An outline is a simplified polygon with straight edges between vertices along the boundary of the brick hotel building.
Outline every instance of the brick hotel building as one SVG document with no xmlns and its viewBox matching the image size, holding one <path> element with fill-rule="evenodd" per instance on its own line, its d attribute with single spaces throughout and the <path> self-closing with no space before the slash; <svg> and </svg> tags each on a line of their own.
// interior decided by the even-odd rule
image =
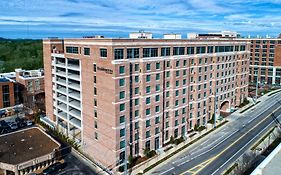
<svg viewBox="0 0 281 175">
<path fill-rule="evenodd" d="M 105 166 L 114 168 L 120 165 L 125 155 L 124 150 L 127 149 L 128 155 L 136 156 L 144 154 L 144 149 L 157 150 L 170 140 L 171 135 L 175 138 L 188 135 L 188 131 L 192 131 L 195 126 L 205 125 L 212 117 L 216 109 L 218 116 L 220 110 L 228 111 L 239 105 L 248 96 L 249 54 L 249 42 L 233 39 L 195 39 L 191 40 L 185 39 L 113 39 L 99 38 L 63 39 L 44 39 L 44 60 L 46 99 L 46 110 L 47 116 L 56 126 L 60 130 L 79 143 L 83 151 L 92 158 Z M 217 97 L 216 108 L 215 107 L 215 93 Z"/>
</svg>

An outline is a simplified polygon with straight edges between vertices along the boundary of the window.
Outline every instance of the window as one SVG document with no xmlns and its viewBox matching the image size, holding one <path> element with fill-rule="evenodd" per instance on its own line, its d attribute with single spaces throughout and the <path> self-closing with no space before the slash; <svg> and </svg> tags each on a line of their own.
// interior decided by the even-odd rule
<svg viewBox="0 0 281 175">
<path fill-rule="evenodd" d="M 150 126 L 151 124 L 150 125 L 150 120 L 146 120 L 146 128 Z"/>
<path fill-rule="evenodd" d="M 97 118 L 98 117 L 97 112 L 98 111 L 94 110 L 94 117 Z"/>
<path fill-rule="evenodd" d="M 147 109 L 146 110 L 146 115 L 150 115 L 150 108 L 149 108 Z"/>
<path fill-rule="evenodd" d="M 123 59 L 123 58 L 124 52 L 123 54 L 124 50 L 125 49 L 114 49 L 114 58 L 115 60 L 122 59 Z"/>
<path fill-rule="evenodd" d="M 125 66 L 120 66 L 119 69 L 119 74 L 124 74 L 125 72 Z"/>
<path fill-rule="evenodd" d="M 147 63 L 149 64 L 146 64 L 146 70 L 149 71 L 151 70 L 151 64 Z"/>
<path fill-rule="evenodd" d="M 194 47 L 187 47 L 187 54 L 194 54 Z"/>
<path fill-rule="evenodd" d="M 170 71 L 167 71 L 166 73 L 166 77 L 169 78 L 170 76 Z"/>
<path fill-rule="evenodd" d="M 156 92 L 160 91 L 160 84 L 157 84 L 156 87 Z"/>
<path fill-rule="evenodd" d="M 157 134 L 161 131 L 160 130 L 159 127 L 155 128 L 155 134 Z"/>
<path fill-rule="evenodd" d="M 138 72 L 139 70 L 139 64 L 135 64 L 135 71 Z"/>
<path fill-rule="evenodd" d="M 156 63 L 156 69 L 159 70 L 160 68 L 160 63 Z"/>
<path fill-rule="evenodd" d="M 139 58 L 139 48 L 128 48 L 127 51 L 127 57 L 128 59 L 133 58 Z"/>
<path fill-rule="evenodd" d="M 151 78 L 151 76 L 150 75 L 146 75 L 146 82 L 150 82 Z"/>
<path fill-rule="evenodd" d="M 170 56 L 170 48 L 168 47 L 164 48 L 161 48 L 161 56 Z"/>
<path fill-rule="evenodd" d="M 156 102 L 160 101 L 160 96 L 158 95 L 155 96 L 155 100 Z"/>
<path fill-rule="evenodd" d="M 123 124 L 125 121 L 125 116 L 123 115 L 124 116 L 120 116 L 119 121 L 120 124 Z"/>
<path fill-rule="evenodd" d="M 125 97 L 125 91 L 122 91 L 119 93 L 119 97 L 120 99 L 124 99 Z"/>
<path fill-rule="evenodd" d="M 151 86 L 147 86 L 146 89 L 146 93 L 150 93 L 151 92 L 150 87 Z"/>
<path fill-rule="evenodd" d="M 107 57 L 107 49 L 103 48 L 101 48 L 100 51 L 100 57 Z"/>
<path fill-rule="evenodd" d="M 90 55 L 90 48 L 84 48 L 84 55 Z"/>
<path fill-rule="evenodd" d="M 139 94 L 139 87 L 136 87 L 135 90 L 135 94 Z"/>
<path fill-rule="evenodd" d="M 125 140 L 121 140 L 123 141 L 120 141 L 120 149 L 126 148 L 125 147 Z"/>
<path fill-rule="evenodd" d="M 121 79 L 119 79 L 119 86 L 124 86 L 125 84 L 125 79 L 123 78 Z"/>
<path fill-rule="evenodd" d="M 139 99 L 135 99 L 134 102 L 135 100 L 135 106 L 139 105 Z"/>
<path fill-rule="evenodd" d="M 155 118 L 155 124 L 161 123 L 160 122 L 160 117 L 159 116 Z"/>
<path fill-rule="evenodd" d="M 158 57 L 158 48 L 144 48 L 143 51 L 143 55 L 144 59 L 146 57 Z"/>
<path fill-rule="evenodd" d="M 78 54 L 78 47 L 76 47 L 66 46 L 66 53 L 69 53 Z"/>
<path fill-rule="evenodd" d="M 125 128 L 121 129 L 120 130 L 120 137 L 124 137 L 125 135 Z"/>
<path fill-rule="evenodd" d="M 134 114 L 135 112 L 135 118 L 139 117 L 139 110 L 135 110 Z"/>
<path fill-rule="evenodd" d="M 99 133 L 95 132 L 95 139 L 98 140 L 98 134 Z"/>
<path fill-rule="evenodd" d="M 135 82 L 138 83 L 139 81 L 139 76 L 135 76 Z"/>
<path fill-rule="evenodd" d="M 155 107 L 155 111 L 156 113 L 160 112 L 160 107 L 158 106 Z"/>
<path fill-rule="evenodd" d="M 97 95 L 97 89 L 98 88 L 94 87 L 94 95 Z"/>
<path fill-rule="evenodd" d="M 184 52 L 185 48 L 183 47 L 173 47 L 173 55 L 184 55 Z"/>
<path fill-rule="evenodd" d="M 147 97 L 146 100 L 146 104 L 150 104 L 150 97 Z"/>
<path fill-rule="evenodd" d="M 204 46 L 200 46 L 196 47 L 196 53 L 198 54 L 202 54 L 206 53 L 206 47 Z"/>
<path fill-rule="evenodd" d="M 98 129 L 97 121 L 94 121 L 94 125 L 95 129 Z"/>
<path fill-rule="evenodd" d="M 97 68 L 96 69 L 96 64 L 93 64 L 93 71 L 96 72 Z"/>
<path fill-rule="evenodd" d="M 125 109 L 125 104 L 123 103 L 119 105 L 119 108 L 120 112 L 124 111 Z"/>
<path fill-rule="evenodd" d="M 206 52 L 210 53 L 213 53 L 213 46 L 208 46 L 208 51 Z"/>
<path fill-rule="evenodd" d="M 180 75 L 180 71 L 178 69 L 176 72 L 176 77 L 179 77 Z"/>
<path fill-rule="evenodd" d="M 157 73 L 156 76 L 156 80 L 160 80 L 160 73 Z"/>
<path fill-rule="evenodd" d="M 149 138 L 150 136 L 150 131 L 146 131 L 146 138 Z"/>
<path fill-rule="evenodd" d="M 139 122 L 135 122 L 135 129 L 138 129 L 139 127 Z"/>
</svg>

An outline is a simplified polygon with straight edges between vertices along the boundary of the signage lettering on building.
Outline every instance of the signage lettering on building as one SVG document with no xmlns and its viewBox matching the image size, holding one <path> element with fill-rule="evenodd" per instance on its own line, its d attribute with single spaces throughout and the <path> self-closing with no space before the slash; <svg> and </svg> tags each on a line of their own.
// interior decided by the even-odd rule
<svg viewBox="0 0 281 175">
<path fill-rule="evenodd" d="M 102 71 L 103 71 L 108 74 L 113 74 L 113 70 L 104 68 L 102 67 L 97 67 L 97 70 Z"/>
</svg>

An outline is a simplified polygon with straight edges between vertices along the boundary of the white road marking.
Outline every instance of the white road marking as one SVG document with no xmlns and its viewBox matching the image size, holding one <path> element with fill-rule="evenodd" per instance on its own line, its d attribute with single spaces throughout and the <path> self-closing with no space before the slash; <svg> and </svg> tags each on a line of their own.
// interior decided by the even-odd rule
<svg viewBox="0 0 281 175">
<path fill-rule="evenodd" d="M 222 140 L 210 149 L 205 151 L 198 155 L 186 161 L 179 164 L 177 165 L 180 166 L 191 161 L 192 160 L 201 156 L 207 153 L 212 150 L 219 145 L 229 138 L 233 135 L 236 134 L 239 130 L 238 129 L 236 130 L 231 134 L 224 139 Z"/>
<path fill-rule="evenodd" d="M 271 123 L 268 125 L 261 131 L 248 142 L 241 148 L 233 155 L 223 164 L 214 172 L 210 175 L 214 175 L 216 173 L 224 166 L 234 157 L 248 145 L 249 145 L 249 143 L 253 141 L 256 137 L 260 136 L 261 133 L 269 127 L 267 126 L 269 126 L 275 121 L 271 121 L 273 122 L 269 122 Z"/>
<path fill-rule="evenodd" d="M 160 175 L 164 174 L 174 169 L 176 167 L 173 167 L 159 174 Z"/>
</svg>

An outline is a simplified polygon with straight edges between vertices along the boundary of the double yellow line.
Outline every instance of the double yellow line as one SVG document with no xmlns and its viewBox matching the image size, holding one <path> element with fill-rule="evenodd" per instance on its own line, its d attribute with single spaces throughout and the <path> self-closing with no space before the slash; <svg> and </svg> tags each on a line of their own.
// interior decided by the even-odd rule
<svg viewBox="0 0 281 175">
<path fill-rule="evenodd" d="M 189 173 L 195 175 L 197 174 L 203 169 L 211 163 L 217 158 L 225 152 L 231 147 L 238 142 L 250 132 L 253 130 L 263 122 L 269 117 L 272 115 L 270 114 L 268 115 L 264 118 L 247 132 L 240 137 L 234 142 L 227 147 L 218 154 L 215 156 L 207 160 L 192 168 L 180 174 L 181 175 L 185 175 L 183 174 Z M 277 108 L 271 113 L 274 113 L 281 108 L 281 106 Z"/>
</svg>

